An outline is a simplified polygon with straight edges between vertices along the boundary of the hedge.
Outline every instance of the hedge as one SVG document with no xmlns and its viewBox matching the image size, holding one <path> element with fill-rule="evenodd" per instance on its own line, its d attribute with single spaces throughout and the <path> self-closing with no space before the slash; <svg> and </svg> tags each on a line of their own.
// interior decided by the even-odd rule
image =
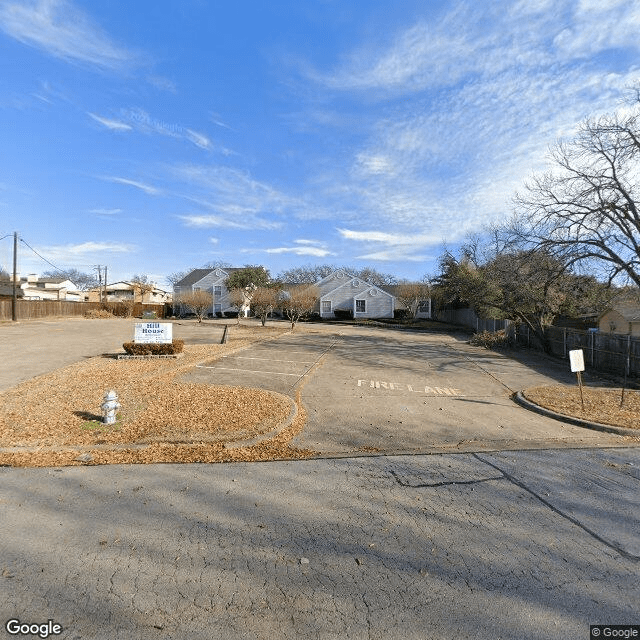
<svg viewBox="0 0 640 640">
<path fill-rule="evenodd" d="M 130 355 L 173 355 L 183 352 L 184 340 L 173 340 L 173 343 L 143 343 L 127 342 L 122 345 L 126 353 Z"/>
<path fill-rule="evenodd" d="M 349 309 L 341 309 L 337 308 L 333 311 L 335 319 L 342 319 L 344 320 L 349 319 L 353 319 L 353 310 Z"/>
</svg>

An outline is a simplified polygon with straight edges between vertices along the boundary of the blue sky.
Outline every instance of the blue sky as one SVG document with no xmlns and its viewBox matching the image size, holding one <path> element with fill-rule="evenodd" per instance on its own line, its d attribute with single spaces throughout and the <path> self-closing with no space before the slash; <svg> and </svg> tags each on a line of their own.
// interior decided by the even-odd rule
<svg viewBox="0 0 640 640">
<path fill-rule="evenodd" d="M 388 1 L 369 0 L 167 1 L 0 0 L 0 237 L 15 230 L 37 252 L 56 266 L 89 271 L 94 264 L 108 265 L 110 282 L 143 272 L 162 285 L 166 274 L 218 260 L 237 266 L 263 263 L 272 273 L 313 262 L 370 267 L 413 280 L 434 272 L 444 241 L 452 248 L 467 234 L 512 214 L 512 196 L 534 172 L 544 169 L 549 147 L 558 137 L 571 136 L 580 120 L 621 108 L 630 87 L 639 86 L 640 4 L 636 0 Z M 18 268 L 23 274 L 48 270 L 50 266 L 21 243 Z M 9 237 L 0 242 L 0 264 L 10 266 L 12 243 Z"/>
</svg>

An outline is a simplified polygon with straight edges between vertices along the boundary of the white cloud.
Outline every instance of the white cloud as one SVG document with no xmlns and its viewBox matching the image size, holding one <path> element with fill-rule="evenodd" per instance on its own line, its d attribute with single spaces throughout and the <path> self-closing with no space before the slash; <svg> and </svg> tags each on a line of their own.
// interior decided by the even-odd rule
<svg viewBox="0 0 640 640">
<path fill-rule="evenodd" d="M 282 227 L 281 223 L 275 222 L 254 217 L 247 218 L 240 221 L 232 218 L 221 215 L 201 214 L 195 214 L 193 215 L 182 215 L 178 216 L 188 227 L 205 228 L 217 228 L 240 229 L 246 230 L 253 229 L 272 230 Z"/>
<path fill-rule="evenodd" d="M 161 190 L 153 186 L 137 181 L 125 178 L 117 177 L 108 177 L 104 179 L 116 183 L 134 187 L 141 190 L 146 193 L 150 195 L 158 195 L 162 193 Z"/>
<path fill-rule="evenodd" d="M 284 254 L 288 253 L 301 256 L 305 256 L 324 257 L 330 255 L 335 255 L 334 253 L 322 248 L 310 246 L 299 246 L 297 247 L 281 247 L 264 249 L 265 252 L 271 254 Z"/>
<path fill-rule="evenodd" d="M 97 208 L 89 210 L 89 212 L 98 215 L 103 215 L 108 216 L 115 215 L 122 212 L 122 209 L 118 208 L 107 209 L 105 208 Z"/>
<path fill-rule="evenodd" d="M 102 68 L 117 69 L 135 61 L 135 55 L 117 44 L 82 11 L 66 0 L 24 0 L 20 2 L 6 1 L 0 4 L 0 28 L 10 36 L 25 44 L 41 49 L 54 56 L 65 60 L 84 63 Z"/>
<path fill-rule="evenodd" d="M 219 244 L 219 238 L 214 237 L 210 237 L 209 240 L 209 242 L 215 245 Z"/>
<path fill-rule="evenodd" d="M 120 121 L 105 118 L 92 113 L 88 112 L 88 115 L 93 119 L 104 126 L 111 130 L 118 131 L 129 131 L 133 129 L 130 125 Z"/>
<path fill-rule="evenodd" d="M 92 241 L 77 244 L 55 245 L 45 247 L 40 251 L 44 257 L 54 263 L 63 267 L 68 265 L 81 264 L 85 264 L 88 262 L 94 262 L 98 263 L 105 258 L 105 254 L 115 254 L 130 253 L 136 250 L 136 246 L 125 243 Z"/>
<path fill-rule="evenodd" d="M 210 140 L 204 135 L 187 128 L 185 137 L 194 144 L 199 147 L 203 149 L 208 150 L 212 148 L 212 144 Z"/>
</svg>

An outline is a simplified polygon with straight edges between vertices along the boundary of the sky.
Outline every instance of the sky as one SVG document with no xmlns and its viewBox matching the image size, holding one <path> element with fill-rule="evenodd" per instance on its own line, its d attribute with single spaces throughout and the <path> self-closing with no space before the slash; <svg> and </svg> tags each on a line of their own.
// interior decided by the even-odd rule
<svg viewBox="0 0 640 640">
<path fill-rule="evenodd" d="M 232 266 L 263 264 L 274 276 L 286 269 L 311 264 L 366 266 L 413 281 L 434 273 L 444 246 L 453 249 L 469 234 L 512 216 L 514 195 L 536 173 L 547 169 L 549 150 L 557 139 L 574 135 L 581 120 L 623 108 L 631 88 L 640 86 L 640 4 L 635 0 L 513 0 L 457 1 L 367 0 L 174 1 L 0 0 L 0 238 L 0 265 L 11 268 L 13 231 L 19 233 L 18 269 L 22 275 L 60 268 L 88 271 L 106 264 L 110 283 L 142 273 L 167 288 L 166 275 L 218 261 Z"/>
</svg>

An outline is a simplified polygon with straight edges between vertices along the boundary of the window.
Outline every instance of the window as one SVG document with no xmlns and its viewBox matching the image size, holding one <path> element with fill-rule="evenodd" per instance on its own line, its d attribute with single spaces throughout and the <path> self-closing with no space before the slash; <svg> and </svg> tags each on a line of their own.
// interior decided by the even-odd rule
<svg viewBox="0 0 640 640">
<path fill-rule="evenodd" d="M 332 305 L 331 301 L 322 301 L 322 312 L 325 313 L 331 313 L 332 309 Z"/>
<path fill-rule="evenodd" d="M 428 313 L 430 310 L 430 300 L 424 300 L 419 302 L 418 307 L 418 312 L 424 313 Z"/>
<path fill-rule="evenodd" d="M 222 295 L 222 288 L 220 285 L 216 285 L 214 288 L 214 296 L 219 297 Z"/>
<path fill-rule="evenodd" d="M 366 300 L 362 299 L 358 299 L 354 302 L 356 302 L 356 313 L 362 313 L 366 312 Z"/>
<path fill-rule="evenodd" d="M 214 307 L 214 312 L 217 313 L 221 313 L 222 311 L 222 305 L 220 304 L 215 304 Z"/>
</svg>

